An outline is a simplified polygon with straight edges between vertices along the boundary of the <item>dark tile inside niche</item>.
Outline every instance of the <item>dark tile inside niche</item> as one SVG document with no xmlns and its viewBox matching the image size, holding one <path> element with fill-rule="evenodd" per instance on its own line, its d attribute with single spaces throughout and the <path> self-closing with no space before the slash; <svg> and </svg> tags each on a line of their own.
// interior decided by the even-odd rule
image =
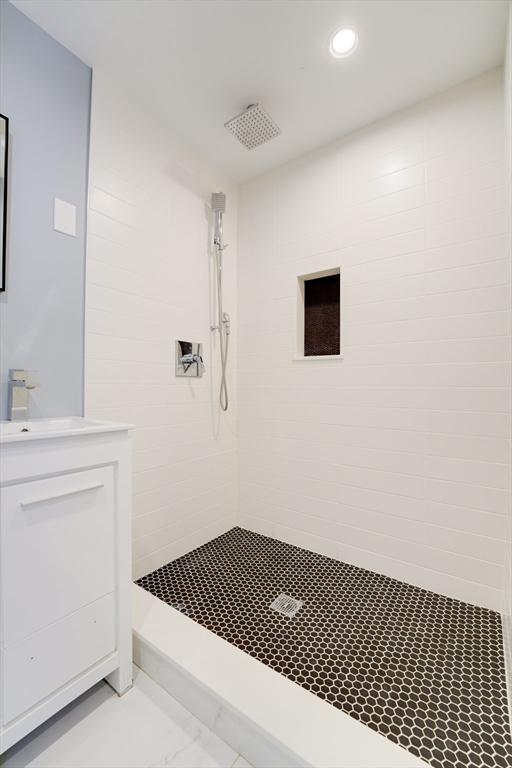
<svg viewBox="0 0 512 768">
<path fill-rule="evenodd" d="M 225 534 L 139 580 L 138 584 L 187 616 L 437 768 L 512 768 L 512 747 L 507 704 L 501 621 L 499 614 L 461 602 L 236 527 Z M 282 593 L 304 604 L 293 618 L 281 615 L 269 606 Z"/>
</svg>

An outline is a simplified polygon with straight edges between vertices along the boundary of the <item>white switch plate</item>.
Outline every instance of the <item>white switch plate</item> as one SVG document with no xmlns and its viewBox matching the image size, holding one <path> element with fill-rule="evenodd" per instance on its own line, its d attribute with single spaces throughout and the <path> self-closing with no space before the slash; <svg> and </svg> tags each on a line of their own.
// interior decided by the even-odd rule
<svg viewBox="0 0 512 768">
<path fill-rule="evenodd" d="M 54 230 L 71 236 L 76 236 L 76 206 L 58 198 L 54 198 Z"/>
</svg>

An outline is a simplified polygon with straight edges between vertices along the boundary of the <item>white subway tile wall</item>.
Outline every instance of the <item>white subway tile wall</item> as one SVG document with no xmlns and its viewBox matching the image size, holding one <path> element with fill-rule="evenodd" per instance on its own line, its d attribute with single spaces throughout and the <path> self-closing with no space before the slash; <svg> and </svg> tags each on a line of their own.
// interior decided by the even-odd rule
<svg viewBox="0 0 512 768">
<path fill-rule="evenodd" d="M 134 578 L 138 578 L 234 526 L 237 499 L 235 354 L 236 348 L 236 188 L 197 163 L 148 116 L 124 101 L 95 71 L 92 110 L 86 304 L 86 416 L 134 423 L 134 505 L 133 534 Z M 209 329 L 211 278 L 207 247 L 208 225 L 204 202 L 212 191 L 221 189 L 227 193 L 226 239 L 231 245 L 225 256 L 225 308 L 233 317 L 232 353 L 229 368 L 231 410 L 220 418 L 218 403 L 218 351 Z M 204 378 L 193 380 L 175 378 L 174 347 L 175 338 L 202 342 L 206 367 Z"/>
<path fill-rule="evenodd" d="M 503 604 L 506 527 L 509 508 L 510 416 L 510 267 L 506 242 L 502 71 L 495 70 L 243 185 L 239 207 L 239 455 L 240 489 L 239 525 L 456 598 L 500 610 Z M 342 265 L 342 361 L 294 361 L 296 333 L 296 276 Z"/>
</svg>

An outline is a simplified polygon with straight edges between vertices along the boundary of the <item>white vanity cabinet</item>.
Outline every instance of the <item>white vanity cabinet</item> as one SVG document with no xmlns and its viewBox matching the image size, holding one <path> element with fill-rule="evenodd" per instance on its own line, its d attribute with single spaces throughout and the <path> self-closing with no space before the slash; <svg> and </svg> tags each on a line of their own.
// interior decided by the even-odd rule
<svg viewBox="0 0 512 768">
<path fill-rule="evenodd" d="M 22 424 L 0 424 L 0 591 L 1 625 L 0 629 L 1 719 L 0 745 L 2 752 L 103 677 L 121 694 L 131 686 L 131 439 L 129 426 L 74 419 L 36 420 Z"/>
</svg>

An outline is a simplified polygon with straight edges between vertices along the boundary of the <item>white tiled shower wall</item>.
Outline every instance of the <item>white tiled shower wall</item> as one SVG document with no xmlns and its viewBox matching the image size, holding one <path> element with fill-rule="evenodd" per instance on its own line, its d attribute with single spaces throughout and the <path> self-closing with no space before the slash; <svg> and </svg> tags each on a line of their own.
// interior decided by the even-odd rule
<svg viewBox="0 0 512 768">
<path fill-rule="evenodd" d="M 501 609 L 504 578 L 509 448 L 509 343 L 508 339 L 509 277 L 504 230 L 503 107 L 501 73 L 497 70 L 259 178 L 241 188 L 238 324 L 236 320 L 236 189 L 198 162 L 117 94 L 96 72 L 93 93 L 87 283 L 86 414 L 135 422 L 134 521 L 134 574 L 141 575 L 229 528 L 237 519 L 235 335 L 230 364 L 232 407 L 219 421 L 217 353 L 210 348 L 207 228 L 203 199 L 220 187 L 228 193 L 225 305 L 240 331 L 239 370 L 240 524 L 471 602 Z M 343 277 L 343 362 L 296 361 L 296 276 L 340 265 Z M 193 383 L 174 378 L 174 339 L 182 337 L 205 342 L 206 377 Z"/>
<path fill-rule="evenodd" d="M 134 574 L 136 578 L 208 540 L 233 526 L 236 511 L 235 358 L 236 348 L 236 189 L 188 155 L 147 113 L 126 101 L 95 71 L 93 87 L 91 141 L 86 306 L 86 416 L 136 423 L 134 438 Z M 226 240 L 232 244 L 225 257 L 225 308 L 233 317 L 232 351 L 229 376 L 232 407 L 227 415 L 219 420 L 218 391 L 217 350 L 212 349 L 210 326 L 208 226 L 204 202 L 212 191 L 221 189 L 227 193 Z M 174 346 L 175 338 L 203 342 L 206 372 L 202 380 L 175 379 Z"/>
<path fill-rule="evenodd" d="M 505 235 L 503 153 L 503 83 L 501 70 L 495 70 L 254 180 L 241 188 L 239 207 L 239 409 L 240 523 L 247 527 L 469 602 L 502 610 L 510 453 L 509 274 Z M 296 276 L 339 266 L 342 273 L 342 361 L 296 361 Z"/>
</svg>

